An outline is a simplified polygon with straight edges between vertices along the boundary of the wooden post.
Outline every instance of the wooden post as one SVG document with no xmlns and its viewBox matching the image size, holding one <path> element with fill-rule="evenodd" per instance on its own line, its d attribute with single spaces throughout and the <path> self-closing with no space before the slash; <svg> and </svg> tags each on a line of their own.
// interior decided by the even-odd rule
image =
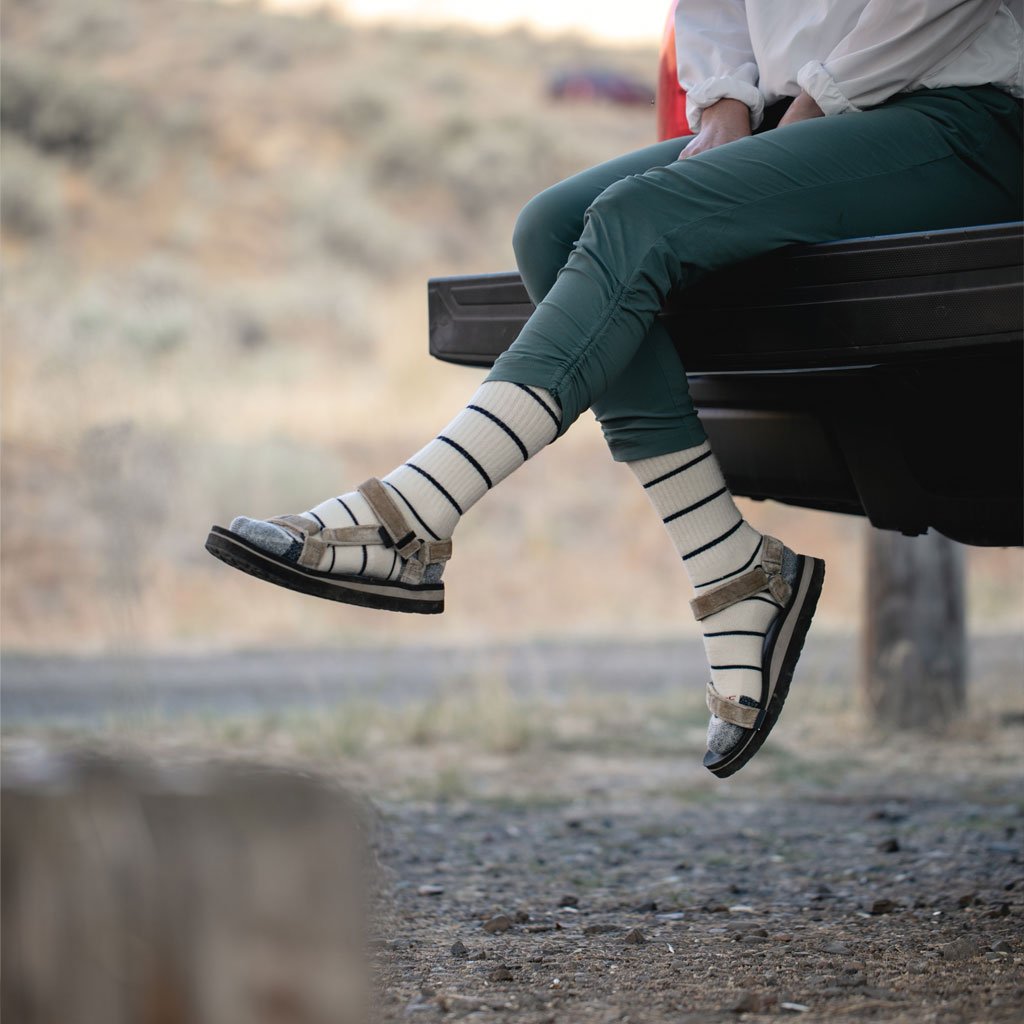
<svg viewBox="0 0 1024 1024">
<path fill-rule="evenodd" d="M 912 538 L 888 531 L 870 529 L 867 543 L 865 609 L 861 664 L 861 690 L 864 706 L 873 723 L 882 728 L 931 730 L 943 727 L 963 711 L 966 697 L 966 662 L 964 564 L 962 547 L 937 533 Z"/>
<path fill-rule="evenodd" d="M 254 766 L 187 763 L 172 767 L 90 755 L 46 755 L 6 761 L 2 792 L 2 933 L 4 960 L 0 999 L 3 1020 L 16 1024 L 359 1024 L 366 1019 L 364 831 L 354 803 L 325 780 L 290 771 Z"/>
</svg>

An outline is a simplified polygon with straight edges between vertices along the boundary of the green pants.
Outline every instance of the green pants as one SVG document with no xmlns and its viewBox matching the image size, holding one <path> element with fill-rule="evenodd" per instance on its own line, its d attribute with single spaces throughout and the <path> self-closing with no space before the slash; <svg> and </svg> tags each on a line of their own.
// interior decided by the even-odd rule
<svg viewBox="0 0 1024 1024">
<path fill-rule="evenodd" d="M 697 285 L 703 274 L 786 245 L 1015 220 L 1022 218 L 1021 104 L 992 86 L 918 91 L 899 96 L 869 111 L 806 121 L 746 138 L 684 161 L 676 159 L 687 138 L 663 142 L 590 169 L 541 193 L 526 206 L 515 227 L 514 246 L 522 277 L 537 308 L 514 344 L 498 359 L 487 379 L 540 386 L 555 395 L 563 408 L 562 433 L 587 408 L 592 406 L 616 461 L 630 461 L 681 450 L 701 443 L 705 436 L 689 396 L 686 375 L 665 329 L 655 319 L 671 290 Z"/>
</svg>

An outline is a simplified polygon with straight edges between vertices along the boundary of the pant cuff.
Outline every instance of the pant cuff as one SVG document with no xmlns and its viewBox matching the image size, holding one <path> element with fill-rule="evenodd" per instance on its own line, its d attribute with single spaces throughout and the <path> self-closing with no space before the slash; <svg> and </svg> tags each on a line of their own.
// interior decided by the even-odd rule
<svg viewBox="0 0 1024 1024">
<path fill-rule="evenodd" d="M 611 436 L 606 430 L 605 439 L 615 462 L 631 462 L 686 450 L 702 444 L 708 439 L 697 415 L 687 417 L 684 421 L 673 427 L 661 427 L 655 430 L 637 432 L 632 436 Z"/>
</svg>

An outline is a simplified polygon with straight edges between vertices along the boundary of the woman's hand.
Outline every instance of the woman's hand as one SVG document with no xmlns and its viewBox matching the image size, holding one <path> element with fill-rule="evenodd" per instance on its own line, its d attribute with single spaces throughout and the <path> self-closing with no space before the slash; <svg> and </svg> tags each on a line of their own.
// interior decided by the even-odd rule
<svg viewBox="0 0 1024 1024">
<path fill-rule="evenodd" d="M 750 135 L 750 111 L 746 104 L 740 101 L 726 98 L 719 101 L 703 110 L 700 130 L 694 138 L 682 151 L 679 158 L 684 159 Z"/>
<path fill-rule="evenodd" d="M 789 107 L 779 123 L 778 128 L 805 120 L 824 116 L 824 112 L 812 97 L 802 90 Z"/>
</svg>

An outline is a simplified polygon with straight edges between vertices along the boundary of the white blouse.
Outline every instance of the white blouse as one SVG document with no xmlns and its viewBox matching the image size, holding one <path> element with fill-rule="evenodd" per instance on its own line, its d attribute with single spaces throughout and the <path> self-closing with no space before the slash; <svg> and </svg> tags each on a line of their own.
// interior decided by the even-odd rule
<svg viewBox="0 0 1024 1024">
<path fill-rule="evenodd" d="M 702 110 L 723 98 L 739 99 L 750 107 L 752 128 L 759 126 L 765 105 L 806 91 L 828 116 L 871 108 L 896 94 L 914 89 L 993 84 L 1018 97 L 1024 96 L 1024 29 L 1008 7 L 996 0 L 704 0 L 679 0 L 675 16 L 677 59 L 680 83 L 687 92 L 687 116 L 692 131 L 699 130 Z"/>
</svg>

